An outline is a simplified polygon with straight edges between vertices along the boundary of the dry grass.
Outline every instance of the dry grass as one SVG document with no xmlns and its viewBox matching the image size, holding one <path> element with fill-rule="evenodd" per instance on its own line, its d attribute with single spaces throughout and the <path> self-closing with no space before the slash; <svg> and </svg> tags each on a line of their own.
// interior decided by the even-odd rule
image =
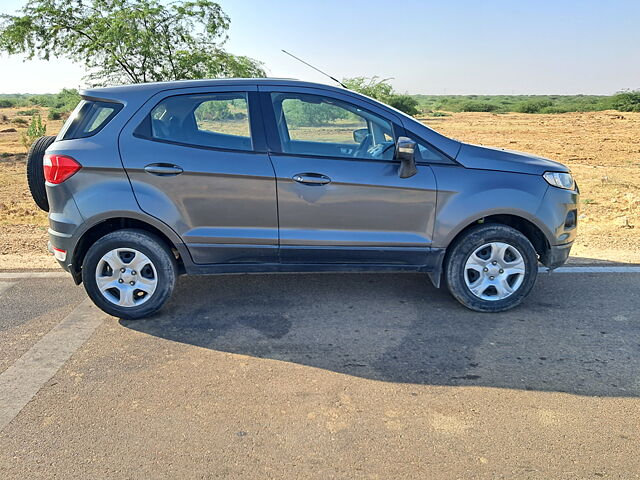
<svg viewBox="0 0 640 480">
<path fill-rule="evenodd" d="M 580 232 L 572 253 L 579 257 L 640 263 L 640 113 L 591 112 L 554 115 L 459 113 L 446 117 L 428 117 L 420 119 L 442 133 L 464 141 L 530 152 L 560 161 L 570 166 L 580 186 L 582 197 L 580 220 Z M 18 109 L 0 109 L 0 224 L 3 240 L 0 255 L 0 268 L 39 268 L 56 266 L 46 253 L 46 215 L 33 204 L 27 186 L 25 174 L 25 148 L 20 141 L 20 133 L 26 129 L 12 122 Z M 61 126 L 62 121 L 47 121 L 47 134 L 55 134 Z M 16 128 L 16 132 L 1 133 L 8 128 Z M 46 109 L 41 109 L 42 116 L 46 119 Z M 3 115 L 9 118 L 3 122 Z"/>
</svg>

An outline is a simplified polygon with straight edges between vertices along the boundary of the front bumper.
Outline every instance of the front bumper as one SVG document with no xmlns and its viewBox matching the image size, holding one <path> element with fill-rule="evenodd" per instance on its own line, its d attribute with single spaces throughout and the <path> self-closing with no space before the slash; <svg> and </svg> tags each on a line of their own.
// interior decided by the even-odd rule
<svg viewBox="0 0 640 480">
<path fill-rule="evenodd" d="M 579 207 L 579 192 L 577 189 L 573 190 L 565 190 L 558 188 L 549 186 L 538 210 L 535 215 L 548 229 L 547 237 L 550 245 L 564 247 L 573 243 L 577 234 Z"/>
<path fill-rule="evenodd" d="M 579 191 L 577 185 L 574 190 L 566 190 L 549 186 L 540 207 L 537 212 L 537 216 L 547 228 L 547 237 L 549 248 L 540 255 L 540 262 L 549 269 L 554 269 L 564 264 L 568 258 L 577 234 L 579 207 Z"/>
<path fill-rule="evenodd" d="M 567 244 L 551 246 L 548 252 L 546 253 L 545 258 L 541 258 L 541 263 L 550 269 L 554 269 L 559 267 L 564 264 L 567 260 L 569 256 L 573 243 L 573 242 Z"/>
</svg>

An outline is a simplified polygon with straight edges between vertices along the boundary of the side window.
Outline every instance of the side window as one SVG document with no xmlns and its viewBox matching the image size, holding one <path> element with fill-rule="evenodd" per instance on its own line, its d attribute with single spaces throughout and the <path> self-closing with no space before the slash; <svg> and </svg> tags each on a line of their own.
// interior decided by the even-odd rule
<svg viewBox="0 0 640 480">
<path fill-rule="evenodd" d="M 161 101 L 151 112 L 143 124 L 137 129 L 136 133 L 154 139 L 197 146 L 238 150 L 252 150 L 247 97 L 246 93 L 217 93 L 215 94 L 181 95 L 169 97 Z M 146 129 L 146 135 L 142 133 Z"/>
<path fill-rule="evenodd" d="M 345 157 L 384 160 L 392 160 L 394 151 L 394 137 L 392 124 L 384 118 L 346 102 L 318 95 L 283 93 L 272 93 L 271 95 L 283 152 L 295 154 L 336 157 Z"/>
</svg>

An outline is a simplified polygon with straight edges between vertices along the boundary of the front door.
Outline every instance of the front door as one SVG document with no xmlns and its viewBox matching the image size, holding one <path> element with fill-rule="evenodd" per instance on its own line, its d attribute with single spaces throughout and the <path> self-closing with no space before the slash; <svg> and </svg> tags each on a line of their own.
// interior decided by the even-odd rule
<svg viewBox="0 0 640 480">
<path fill-rule="evenodd" d="M 300 88 L 293 91 L 260 86 L 266 122 L 271 122 L 270 130 L 278 145 L 272 148 L 271 159 L 276 173 L 280 232 L 280 255 L 282 263 L 407 264 L 426 264 L 433 231 L 436 200 L 436 185 L 433 172 L 428 165 L 419 165 L 417 175 L 404 179 L 398 177 L 399 163 L 393 160 L 396 132 L 400 128 L 394 125 L 394 119 L 377 112 L 374 105 L 359 105 L 349 97 Z"/>
<path fill-rule="evenodd" d="M 258 95 L 255 87 L 222 87 L 205 90 L 183 89 L 155 96 L 128 124 L 120 135 L 120 151 L 136 197 L 142 210 L 166 223 L 181 236 L 196 264 L 277 262 L 278 230 L 276 187 L 273 168 L 264 146 L 264 139 L 259 111 L 255 111 L 251 98 Z"/>
</svg>

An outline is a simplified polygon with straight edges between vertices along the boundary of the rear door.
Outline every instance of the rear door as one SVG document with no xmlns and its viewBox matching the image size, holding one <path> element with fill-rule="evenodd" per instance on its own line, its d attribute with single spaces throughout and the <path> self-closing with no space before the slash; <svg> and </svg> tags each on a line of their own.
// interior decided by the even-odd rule
<svg viewBox="0 0 640 480">
<path fill-rule="evenodd" d="M 128 123 L 119 138 L 121 157 L 141 209 L 166 223 L 180 235 L 196 264 L 277 262 L 278 228 L 276 189 L 273 168 L 266 150 L 257 95 L 257 87 L 223 87 L 171 90 L 155 95 Z"/>
<path fill-rule="evenodd" d="M 429 165 L 418 165 L 418 175 L 404 179 L 398 177 L 399 162 L 393 160 L 396 137 L 403 132 L 396 117 L 370 104 L 358 103 L 357 99 L 331 91 L 300 87 L 259 86 L 271 150 L 271 157 L 277 178 L 280 233 L 280 256 L 283 263 L 299 263 L 426 264 L 433 231 L 436 200 L 436 184 L 434 175 Z"/>
</svg>

